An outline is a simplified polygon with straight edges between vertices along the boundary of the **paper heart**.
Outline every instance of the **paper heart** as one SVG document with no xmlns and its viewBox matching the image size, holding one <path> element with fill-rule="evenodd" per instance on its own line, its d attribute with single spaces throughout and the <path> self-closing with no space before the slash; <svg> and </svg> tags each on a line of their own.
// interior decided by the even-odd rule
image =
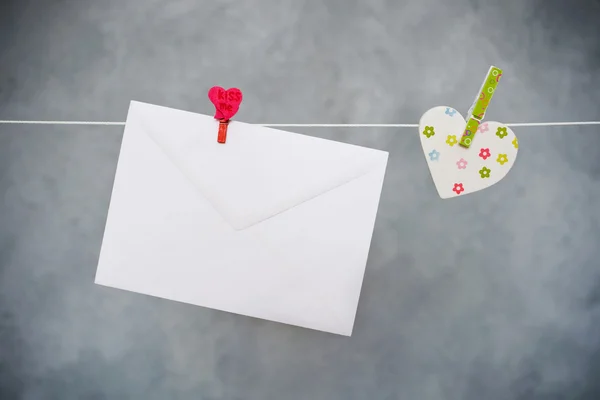
<svg viewBox="0 0 600 400">
<path fill-rule="evenodd" d="M 219 86 L 215 86 L 210 89 L 208 93 L 209 100 L 214 104 L 216 110 L 214 118 L 220 120 L 229 120 L 236 114 L 242 101 L 242 91 L 236 88 L 231 88 L 227 90 Z"/>
<path fill-rule="evenodd" d="M 458 144 L 466 125 L 465 119 L 454 108 L 442 106 L 428 110 L 421 118 L 419 124 L 419 133 L 423 150 L 435 185 L 439 195 L 443 199 L 472 193 L 489 187 L 497 183 L 505 177 L 514 164 L 518 150 L 518 141 L 513 131 L 508 127 L 498 122 L 482 122 L 469 149 L 465 148 Z"/>
</svg>

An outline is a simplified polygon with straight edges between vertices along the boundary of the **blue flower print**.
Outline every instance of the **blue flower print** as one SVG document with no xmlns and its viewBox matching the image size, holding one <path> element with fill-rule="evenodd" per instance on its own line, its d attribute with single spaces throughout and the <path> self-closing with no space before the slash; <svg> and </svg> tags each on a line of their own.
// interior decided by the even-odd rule
<svg viewBox="0 0 600 400">
<path fill-rule="evenodd" d="M 457 111 L 454 109 L 447 107 L 445 111 L 445 114 L 451 116 L 449 117 L 453 117 Z"/>
<path fill-rule="evenodd" d="M 434 149 L 428 154 L 430 159 L 430 161 L 438 161 L 439 159 L 440 153 Z"/>
</svg>

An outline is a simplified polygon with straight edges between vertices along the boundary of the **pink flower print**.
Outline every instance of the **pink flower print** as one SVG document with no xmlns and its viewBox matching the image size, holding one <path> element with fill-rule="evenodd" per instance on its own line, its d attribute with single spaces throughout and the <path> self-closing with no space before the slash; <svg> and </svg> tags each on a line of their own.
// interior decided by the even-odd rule
<svg viewBox="0 0 600 400">
<path fill-rule="evenodd" d="M 456 163 L 458 169 L 466 169 L 468 162 L 462 158 Z"/>
<path fill-rule="evenodd" d="M 483 133 L 488 131 L 489 130 L 487 121 L 486 123 L 481 124 L 478 129 L 478 132 Z"/>
</svg>

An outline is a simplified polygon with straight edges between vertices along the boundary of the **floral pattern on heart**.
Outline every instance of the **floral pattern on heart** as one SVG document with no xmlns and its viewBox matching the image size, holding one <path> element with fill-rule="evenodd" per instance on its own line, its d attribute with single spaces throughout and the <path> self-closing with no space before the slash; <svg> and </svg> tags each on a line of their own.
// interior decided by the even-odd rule
<svg viewBox="0 0 600 400">
<path fill-rule="evenodd" d="M 459 195 L 465 190 L 463 186 L 463 183 L 455 183 L 452 190 L 457 194 L 455 195 Z"/>
<path fill-rule="evenodd" d="M 492 156 L 491 155 L 489 148 L 481 148 L 479 153 L 479 157 L 480 157 L 484 160 Z"/>
<path fill-rule="evenodd" d="M 498 122 L 490 121 L 483 122 L 473 137 L 473 142 L 469 149 L 458 145 L 458 140 L 464 131 L 466 122 L 462 115 L 452 107 L 440 106 L 428 110 L 421 118 L 419 125 L 420 140 L 426 161 L 439 196 L 444 199 L 470 194 L 488 188 L 502 180 L 512 168 L 516 160 L 518 151 L 518 140 L 513 131 L 505 125 Z"/>
<path fill-rule="evenodd" d="M 457 139 L 456 135 L 448 135 L 447 137 L 446 144 L 447 144 L 451 147 L 452 147 L 458 143 L 458 139 Z"/>
<path fill-rule="evenodd" d="M 508 163 L 508 156 L 505 154 L 499 154 L 496 160 L 500 165 L 505 165 L 503 164 Z"/>
<path fill-rule="evenodd" d="M 424 135 L 428 138 L 430 138 L 435 135 L 435 131 L 433 127 L 431 126 L 426 126 L 423 130 L 423 135 Z"/>
</svg>

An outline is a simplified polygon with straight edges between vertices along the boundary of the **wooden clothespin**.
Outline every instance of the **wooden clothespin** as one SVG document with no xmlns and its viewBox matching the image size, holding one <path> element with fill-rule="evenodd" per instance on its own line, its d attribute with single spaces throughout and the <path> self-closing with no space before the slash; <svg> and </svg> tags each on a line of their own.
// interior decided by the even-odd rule
<svg viewBox="0 0 600 400">
<path fill-rule="evenodd" d="M 462 147 L 469 148 L 473 140 L 479 126 L 485 115 L 487 108 L 502 75 L 502 70 L 496 67 L 491 66 L 476 98 L 468 112 L 466 119 L 467 119 L 466 127 L 459 143 Z"/>
<path fill-rule="evenodd" d="M 225 89 L 216 85 L 210 89 L 208 93 L 209 100 L 214 104 L 216 110 L 214 118 L 219 121 L 219 126 L 217 140 L 218 143 L 226 143 L 227 130 L 230 120 L 238 111 L 243 98 L 241 90 L 236 88 Z"/>
</svg>

